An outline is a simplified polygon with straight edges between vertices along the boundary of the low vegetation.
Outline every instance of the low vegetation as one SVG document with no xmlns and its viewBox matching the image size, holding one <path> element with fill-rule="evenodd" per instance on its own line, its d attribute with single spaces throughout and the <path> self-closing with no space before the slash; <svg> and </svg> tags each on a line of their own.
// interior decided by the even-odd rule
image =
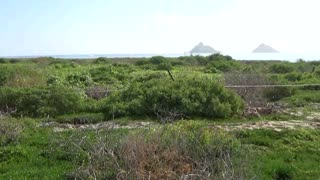
<svg viewBox="0 0 320 180">
<path fill-rule="evenodd" d="M 159 56 L 150 58 L 105 58 L 78 60 L 65 60 L 45 57 L 30 59 L 0 59 L 0 179 L 316 179 L 320 177 L 319 158 L 320 140 L 319 123 L 320 96 L 319 92 L 320 76 L 319 62 L 308 62 L 301 60 L 295 62 L 273 61 L 236 61 L 232 57 L 216 54 L 208 57 L 196 56 L 169 58 Z M 232 123 L 242 123 L 246 122 L 257 123 L 264 120 L 267 126 L 269 121 L 285 122 L 296 119 L 309 126 L 298 125 L 293 128 L 230 128 Z"/>
</svg>

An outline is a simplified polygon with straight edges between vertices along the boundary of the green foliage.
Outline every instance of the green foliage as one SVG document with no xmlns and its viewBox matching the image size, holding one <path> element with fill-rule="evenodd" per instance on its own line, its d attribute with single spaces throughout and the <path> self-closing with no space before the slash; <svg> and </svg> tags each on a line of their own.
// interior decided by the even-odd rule
<svg viewBox="0 0 320 180">
<path fill-rule="evenodd" d="M 15 115 L 23 116 L 36 117 L 55 116 L 67 113 L 73 113 L 78 111 L 80 106 L 81 100 L 81 96 L 77 93 L 71 89 L 62 87 L 52 87 L 48 88 L 25 88 L 21 89 L 7 88 L 0 88 L 0 110 L 6 111 L 8 109 L 16 110 Z"/>
<path fill-rule="evenodd" d="M 320 70 L 316 70 L 314 73 L 314 75 L 318 78 L 320 78 Z"/>
<path fill-rule="evenodd" d="M 272 73 L 276 73 L 281 74 L 290 73 L 294 71 L 294 68 L 290 65 L 286 63 L 282 63 L 280 64 L 272 64 L 274 65 L 270 66 L 269 71 Z"/>
<path fill-rule="evenodd" d="M 158 65 L 158 70 L 164 70 L 168 71 L 172 70 L 172 64 L 169 62 L 163 62 Z"/>
<path fill-rule="evenodd" d="M 22 129 L 22 126 L 14 119 L 0 119 L 0 147 L 5 146 L 11 143 L 14 143 L 18 141 L 20 137 Z M 2 158 L 1 157 L 1 152 L 0 155 L 0 162 Z"/>
<path fill-rule="evenodd" d="M 93 68 L 90 70 L 90 74 L 92 78 L 93 81 L 97 83 L 100 83 L 108 85 L 110 84 L 114 84 L 119 83 L 117 84 L 125 83 L 129 78 L 129 73 L 135 72 L 134 71 L 134 70 L 131 66 L 116 64 L 112 65 L 109 65 L 101 67 Z"/>
<path fill-rule="evenodd" d="M 149 59 L 151 60 L 149 60 L 151 64 L 158 65 L 159 65 L 166 62 L 167 61 L 168 61 L 165 57 L 161 56 L 155 56 L 151 58 Z"/>
<path fill-rule="evenodd" d="M 273 130 L 264 130 L 244 131 L 236 132 L 237 136 L 244 145 L 248 144 L 257 152 L 258 156 L 255 161 L 255 172 L 258 172 L 258 179 L 317 179 L 320 175 L 320 170 L 318 167 L 318 161 L 320 161 L 319 151 L 320 145 L 319 143 L 320 139 L 320 135 L 318 130 L 297 129 L 299 130 L 285 130 L 281 132 L 277 132 Z"/>
<path fill-rule="evenodd" d="M 191 174 L 195 174 L 201 179 L 210 177 L 210 179 L 222 179 L 222 177 L 232 177 L 242 179 L 250 176 L 249 170 L 250 166 L 248 162 L 248 152 L 241 148 L 239 141 L 231 135 L 227 133 L 210 129 L 204 129 L 205 125 L 195 122 L 187 122 L 165 126 L 155 129 L 138 131 L 127 135 L 113 130 L 109 130 L 92 133 L 75 132 L 69 137 L 58 137 L 52 140 L 50 144 L 54 148 L 49 155 L 60 159 L 62 158 L 73 162 L 78 167 L 72 172 L 68 173 L 69 178 L 89 179 L 93 177 L 100 179 L 115 179 L 120 177 L 124 179 L 175 179 Z"/>
<path fill-rule="evenodd" d="M 101 57 L 97 58 L 94 62 L 94 63 L 99 64 L 109 64 L 112 62 L 107 58 L 104 57 Z"/>
<path fill-rule="evenodd" d="M 4 64 L 10 62 L 8 60 L 4 58 L 0 58 L 0 64 Z"/>
<path fill-rule="evenodd" d="M 135 65 L 139 66 L 145 69 L 163 70 L 171 70 L 174 62 L 175 64 L 176 65 L 180 65 L 181 63 L 177 61 L 171 61 L 168 59 L 162 56 L 156 56 L 152 57 L 148 60 L 139 60 L 135 62 Z"/>
<path fill-rule="evenodd" d="M 303 74 L 294 72 L 288 74 L 286 74 L 285 77 L 288 81 L 294 82 L 303 80 Z"/>
<path fill-rule="evenodd" d="M 225 56 L 218 53 L 216 54 L 215 54 L 208 56 L 208 60 L 211 61 L 231 61 L 234 59 L 230 56 Z"/>
<path fill-rule="evenodd" d="M 21 62 L 21 60 L 17 59 L 10 59 L 9 62 L 13 64 L 15 64 Z"/>
<path fill-rule="evenodd" d="M 150 63 L 148 62 L 150 61 L 143 59 L 136 61 L 135 64 L 137 66 L 142 66 Z"/>
<path fill-rule="evenodd" d="M 154 79 L 161 79 L 167 77 L 167 73 L 163 71 L 149 71 L 151 72 L 146 71 L 144 72 L 134 73 L 133 80 L 132 78 L 133 83 L 144 83 Z"/>
<path fill-rule="evenodd" d="M 231 56 L 224 56 L 220 54 L 214 54 L 208 57 L 208 62 L 207 69 L 211 69 L 214 68 L 220 71 L 224 72 L 228 72 L 233 71 L 240 70 L 242 67 L 241 63 L 237 62 L 238 61 L 233 60 Z"/>
<path fill-rule="evenodd" d="M 210 118 L 225 118 L 237 114 L 242 111 L 243 103 L 237 95 L 226 89 L 221 85 L 215 82 L 212 82 L 210 79 L 194 77 L 195 78 L 179 79 L 175 81 L 168 79 L 151 80 L 145 83 L 139 84 L 131 84 L 128 88 L 121 92 L 115 93 L 106 100 L 105 109 L 106 116 L 109 118 L 113 117 L 130 116 L 142 116 L 149 115 L 154 116 L 156 112 L 160 111 L 171 112 L 182 114 L 185 116 L 198 116 Z"/>
<path fill-rule="evenodd" d="M 84 73 L 80 74 L 71 74 L 66 77 L 66 83 L 72 86 L 79 87 L 83 86 L 85 87 L 90 86 L 93 82 L 91 78 L 90 74 Z"/>
<path fill-rule="evenodd" d="M 294 87 L 275 87 L 273 88 L 269 88 L 264 91 L 264 95 L 268 100 L 273 102 L 276 101 L 280 100 L 287 97 L 293 96 L 295 94 L 296 90 Z"/>
<path fill-rule="evenodd" d="M 25 87 L 44 86 L 46 83 L 45 76 L 43 72 L 37 68 L 31 65 L 21 65 L 17 64 L 19 65 L 1 65 L 0 68 L 0 86 L 17 87 L 15 88 Z"/>
<path fill-rule="evenodd" d="M 88 177 L 88 173 L 97 172 L 101 179 L 114 179 L 120 172 L 114 160 L 116 158 L 121 166 L 121 176 L 124 171 L 136 179 L 130 172 L 144 172 L 145 179 L 157 172 L 161 175 L 169 171 L 180 175 L 177 167 L 184 167 L 190 164 L 193 170 L 200 169 L 193 174 L 202 174 L 204 170 L 216 173 L 227 165 L 233 165 L 233 172 L 246 172 L 254 171 L 255 175 L 243 179 L 316 179 L 320 178 L 319 163 L 319 130 L 305 129 L 276 131 L 270 130 L 244 130 L 240 132 L 225 132 L 216 128 L 213 124 L 196 121 L 182 121 L 163 126 L 151 125 L 150 129 L 113 130 L 109 132 L 74 129 L 66 132 L 55 132 L 51 125 L 43 127 L 40 119 L 27 119 L 19 118 L 28 116 L 37 118 L 50 116 L 49 120 L 73 124 L 96 123 L 108 119 L 120 117 L 119 124 L 131 123 L 127 119 L 141 120 L 142 115 L 152 120 L 158 115 L 163 116 L 178 115 L 179 119 L 188 118 L 213 119 L 227 117 L 240 113 L 243 108 L 243 102 L 232 92 L 212 80 L 220 80 L 226 71 L 241 71 L 265 74 L 275 84 L 320 84 L 319 62 L 300 61 L 295 63 L 268 61 L 234 61 L 230 56 L 214 55 L 209 57 L 191 56 L 176 58 L 155 57 L 150 59 L 134 59 L 126 58 L 118 59 L 100 58 L 96 60 L 66 60 L 49 58 L 21 59 L 0 59 L 0 115 L 5 115 L 0 117 L 0 179 L 55 179 Z M 297 89 L 290 87 L 270 89 L 266 94 L 270 101 L 280 100 L 290 105 L 301 106 L 320 102 L 319 86 L 308 86 Z M 85 89 L 94 86 L 106 87 L 112 96 L 97 101 L 84 95 Z M 173 68 L 176 81 L 172 81 L 164 70 Z M 293 117 L 274 114 L 267 118 L 276 120 Z M 162 175 L 151 179 L 166 179 Z M 5 118 L 10 115 L 20 119 Z M 247 155 L 254 156 L 249 162 Z M 231 122 L 228 117 L 224 121 Z M 240 119 L 232 119 L 238 123 Z M 130 136 L 123 135 L 132 132 Z"/>
<path fill-rule="evenodd" d="M 54 159 L 51 155 L 51 157 L 45 156 L 45 151 L 48 147 L 48 142 L 50 142 L 51 138 L 55 138 L 51 135 L 55 134 L 50 129 L 38 127 L 38 123 L 37 120 L 31 119 L 20 119 L 14 120 L 10 118 L 6 120 L 10 125 L 17 125 L 22 127 L 22 130 L 18 137 L 18 143 L 10 143 L 3 147 L 0 147 L 0 179 L 63 179 L 65 171 L 70 171 L 74 168 L 71 162 L 67 161 Z M 1 121 L 5 121 L 2 118 Z"/>
<path fill-rule="evenodd" d="M 216 67 L 215 68 L 212 64 L 212 66 L 208 66 L 206 67 L 204 72 L 207 73 L 218 73 L 219 72 Z"/>
<path fill-rule="evenodd" d="M 309 103 L 320 103 L 320 93 L 319 91 L 315 91 L 310 90 L 306 91 L 299 91 L 299 93 L 295 93 L 297 94 L 291 97 L 286 99 L 287 102 L 291 102 L 289 103 L 297 106 L 301 106 L 305 105 Z"/>
</svg>

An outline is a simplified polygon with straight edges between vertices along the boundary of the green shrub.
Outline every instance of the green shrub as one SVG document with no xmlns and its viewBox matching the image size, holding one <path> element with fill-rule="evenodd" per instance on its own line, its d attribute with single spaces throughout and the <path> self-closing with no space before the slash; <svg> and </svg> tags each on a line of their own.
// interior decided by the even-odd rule
<svg viewBox="0 0 320 180">
<path fill-rule="evenodd" d="M 168 61 L 165 57 L 161 56 L 155 56 L 150 58 L 150 63 L 157 65 L 161 65 L 160 64 L 165 62 Z"/>
<path fill-rule="evenodd" d="M 303 75 L 301 73 L 297 73 L 294 72 L 290 73 L 286 75 L 285 76 L 285 77 L 287 80 L 292 82 L 299 81 L 303 80 Z"/>
<path fill-rule="evenodd" d="M 67 84 L 72 86 L 75 87 L 85 87 L 90 86 L 93 82 L 89 73 L 73 73 L 75 74 L 71 74 L 66 77 L 66 82 Z"/>
<path fill-rule="evenodd" d="M 154 79 L 144 83 L 131 84 L 128 88 L 123 91 L 116 93 L 107 98 L 104 112 L 108 118 L 126 116 L 143 116 L 148 115 L 153 116 L 158 115 L 169 116 L 174 114 L 184 116 L 198 116 L 210 118 L 223 118 L 232 116 L 242 111 L 243 103 L 241 99 L 234 93 L 226 89 L 220 84 L 213 82 L 209 79 L 196 77 L 192 78 L 178 79 L 175 82 L 167 78 L 165 79 Z"/>
<path fill-rule="evenodd" d="M 144 83 L 153 79 L 161 79 L 167 77 L 167 73 L 163 71 L 151 71 L 153 72 L 141 73 L 140 73 L 134 76 L 134 82 L 143 83 Z"/>
<path fill-rule="evenodd" d="M 275 87 L 273 88 L 269 88 L 265 90 L 264 95 L 268 100 L 274 102 L 272 101 L 277 101 L 287 97 L 293 96 L 295 94 L 296 90 L 294 87 Z"/>
<path fill-rule="evenodd" d="M 206 67 L 204 72 L 207 73 L 218 73 L 219 71 L 213 66 L 208 66 Z"/>
<path fill-rule="evenodd" d="M 320 78 L 320 70 L 316 70 L 313 74 L 318 78 Z"/>
<path fill-rule="evenodd" d="M 10 59 L 9 62 L 13 64 L 21 62 L 21 60 L 17 59 Z"/>
<path fill-rule="evenodd" d="M 8 60 L 4 58 L 0 58 L 0 64 L 3 64 L 8 63 Z"/>
<path fill-rule="evenodd" d="M 216 54 L 215 54 L 208 56 L 208 60 L 211 61 L 231 61 L 234 59 L 230 56 L 225 56 L 218 53 Z"/>
<path fill-rule="evenodd" d="M 94 62 L 94 63 L 99 64 L 110 64 L 111 62 L 111 60 L 107 58 L 103 57 L 101 57 L 97 58 Z"/>
<path fill-rule="evenodd" d="M 129 73 L 133 72 L 134 71 L 132 67 L 130 66 L 118 64 L 112 64 L 114 65 L 109 65 L 102 67 L 94 68 L 90 70 L 90 74 L 94 82 L 108 84 L 114 84 L 118 82 L 119 81 L 126 81 L 129 77 Z"/>
<path fill-rule="evenodd" d="M 165 70 L 169 71 L 172 70 L 172 64 L 171 63 L 167 61 L 168 62 L 163 62 L 158 65 L 158 70 Z"/>
<path fill-rule="evenodd" d="M 276 169 L 273 175 L 273 178 L 276 180 L 292 180 L 293 178 L 293 168 L 286 166 L 284 166 L 284 165 Z"/>
<path fill-rule="evenodd" d="M 69 113 L 73 113 L 78 111 L 81 105 L 81 96 L 75 92 L 71 89 L 62 87 L 52 87 L 48 88 L 23 88 L 19 89 L 15 88 L 0 88 L 0 110 L 14 109 L 16 111 L 15 115 L 23 116 L 36 117 L 54 116 Z"/>
<path fill-rule="evenodd" d="M 294 71 L 294 68 L 288 64 L 284 63 L 280 63 L 282 64 L 273 64 L 269 69 L 270 72 L 272 73 L 276 73 L 281 74 L 290 73 Z"/>
<path fill-rule="evenodd" d="M 150 61 L 143 59 L 136 61 L 135 64 L 137 66 L 142 66 L 150 63 L 148 62 Z"/>
<path fill-rule="evenodd" d="M 228 72 L 233 71 L 240 70 L 242 67 L 241 63 L 237 62 L 238 61 L 233 60 L 231 56 L 224 56 L 220 54 L 215 54 L 208 57 L 207 69 L 212 69 L 212 67 L 213 67 L 218 70 L 224 72 Z"/>
<path fill-rule="evenodd" d="M 320 103 L 320 95 L 319 91 L 300 91 L 293 96 L 289 98 L 288 97 L 288 101 L 292 104 L 298 106 L 302 106 L 311 103 Z"/>
<path fill-rule="evenodd" d="M 215 68 L 220 71 L 225 72 L 236 71 L 241 69 L 241 64 L 235 61 L 214 61 L 210 62 L 208 66 L 210 67 L 211 66 Z"/>
</svg>

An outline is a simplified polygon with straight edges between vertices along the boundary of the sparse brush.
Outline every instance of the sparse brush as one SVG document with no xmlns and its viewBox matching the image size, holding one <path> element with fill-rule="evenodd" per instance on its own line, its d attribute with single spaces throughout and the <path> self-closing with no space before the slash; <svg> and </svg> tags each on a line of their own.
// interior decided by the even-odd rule
<svg viewBox="0 0 320 180">
<path fill-rule="evenodd" d="M 78 168 L 73 172 L 66 175 L 70 178 L 87 179 L 246 179 L 248 170 L 248 157 L 240 148 L 239 142 L 232 136 L 223 132 L 216 132 L 212 129 L 205 129 L 197 124 L 186 125 L 186 127 L 179 125 L 165 126 L 157 130 L 146 130 L 142 132 L 133 133 L 128 136 L 114 136 L 113 130 L 99 131 L 91 135 L 81 133 L 70 137 L 57 140 L 53 147 L 58 147 L 55 152 L 62 152 L 70 158 Z"/>
<path fill-rule="evenodd" d="M 16 123 L 14 119 L 0 119 L 0 147 L 3 146 L 5 146 L 11 143 L 17 142 L 19 139 L 20 135 L 22 131 L 22 126 L 17 123 Z"/>
</svg>

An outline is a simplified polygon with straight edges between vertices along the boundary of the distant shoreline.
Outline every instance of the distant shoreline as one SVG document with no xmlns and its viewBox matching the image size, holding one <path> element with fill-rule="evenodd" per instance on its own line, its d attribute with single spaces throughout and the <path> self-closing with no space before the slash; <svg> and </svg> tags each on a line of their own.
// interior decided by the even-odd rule
<svg viewBox="0 0 320 180">
<path fill-rule="evenodd" d="M 190 56 L 190 54 L 182 53 L 173 53 L 163 54 L 159 53 L 141 54 L 130 54 L 126 53 L 128 54 L 86 54 L 64 55 L 44 55 L 10 56 L 0 56 L 0 58 L 12 58 L 27 59 L 31 58 L 48 57 L 63 59 L 95 59 L 100 57 L 111 58 L 149 58 L 155 56 L 162 56 L 166 57 L 173 58 L 184 56 Z M 298 54 L 278 53 L 237 53 L 233 54 L 223 54 L 225 55 L 229 55 L 233 57 L 234 59 L 239 60 L 274 60 L 295 61 L 301 59 L 308 61 L 316 61 L 320 60 L 320 54 L 318 55 L 308 55 Z"/>
</svg>

